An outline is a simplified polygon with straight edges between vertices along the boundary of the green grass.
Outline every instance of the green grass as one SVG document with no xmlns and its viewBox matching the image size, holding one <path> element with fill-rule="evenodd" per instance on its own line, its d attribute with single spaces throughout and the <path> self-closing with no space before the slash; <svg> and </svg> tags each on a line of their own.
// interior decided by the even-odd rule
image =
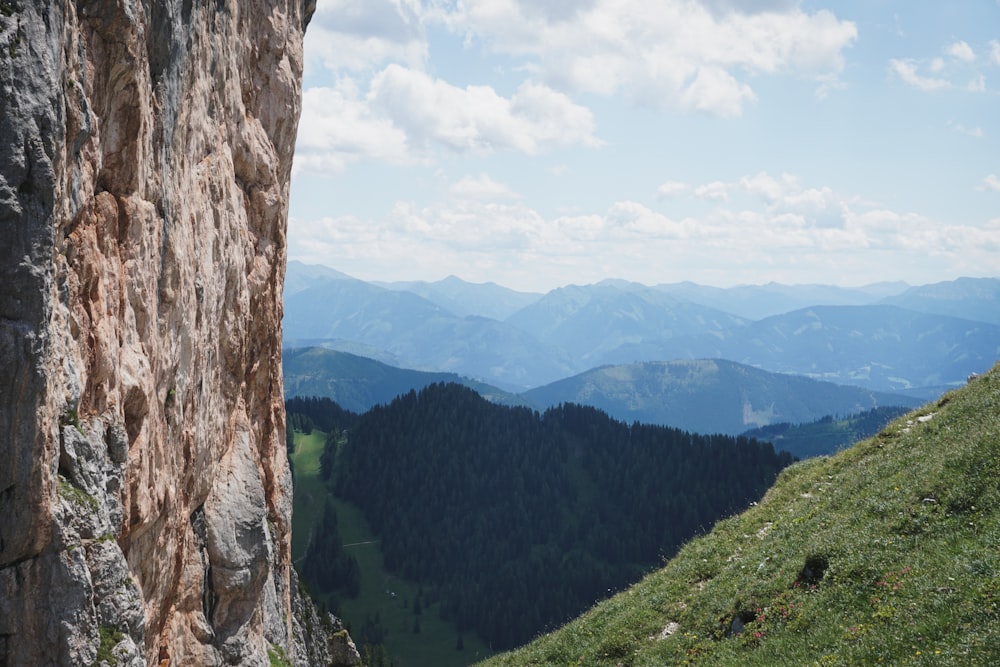
<svg viewBox="0 0 1000 667">
<path fill-rule="evenodd" d="M 358 559 L 361 572 L 361 595 L 356 599 L 340 599 L 335 606 L 338 614 L 351 631 L 352 637 L 361 649 L 361 634 L 366 619 L 378 617 L 387 632 L 384 643 L 395 667 L 463 667 L 491 655 L 491 651 L 473 634 L 462 635 L 464 650 L 456 650 L 458 635 L 453 623 L 442 621 L 439 616 L 440 604 L 433 602 L 422 610 L 418 617 L 413 612 L 413 603 L 421 589 L 418 583 L 403 580 L 386 572 L 377 539 L 358 507 L 332 497 L 338 516 L 338 527 L 346 550 Z M 292 547 L 293 559 L 298 560 L 304 552 L 310 531 L 319 523 L 327 491 L 319 475 L 319 460 L 327 434 L 314 430 L 309 436 L 295 432 L 295 450 L 292 458 L 295 474 Z M 413 633 L 414 621 L 419 617 L 420 634 Z M 424 592 L 434 596 L 428 587 Z"/>
<path fill-rule="evenodd" d="M 270 646 L 268 650 L 269 663 L 270 667 L 292 667 L 292 663 L 288 658 L 283 648 L 279 646 Z"/>
<path fill-rule="evenodd" d="M 296 562 L 303 556 L 310 534 L 321 518 L 324 505 L 324 499 L 327 493 L 325 486 L 319 475 L 319 459 L 325 444 L 326 434 L 315 429 L 310 435 L 295 432 L 295 449 L 292 459 L 294 474 L 293 512 L 292 533 L 292 557 Z"/>
<path fill-rule="evenodd" d="M 1000 372 L 997 368 L 973 383 L 892 422 L 882 433 L 834 456 L 814 459 L 788 467 L 759 505 L 717 524 L 711 533 L 688 543 L 674 559 L 632 588 L 599 605 L 561 629 L 517 651 L 492 658 L 485 665 L 805 665 L 1000 665 Z M 739 635 L 731 632 L 736 617 L 747 625 Z"/>
<path fill-rule="evenodd" d="M 88 512 L 93 513 L 98 510 L 98 500 L 83 490 L 77 487 L 60 474 L 58 480 L 58 489 L 60 496 L 77 505 Z"/>
</svg>

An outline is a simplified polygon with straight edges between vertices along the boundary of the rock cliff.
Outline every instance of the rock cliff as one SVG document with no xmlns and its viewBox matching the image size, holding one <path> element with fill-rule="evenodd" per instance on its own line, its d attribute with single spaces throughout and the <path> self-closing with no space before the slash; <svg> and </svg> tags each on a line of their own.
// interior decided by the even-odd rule
<svg viewBox="0 0 1000 667">
<path fill-rule="evenodd" d="M 287 198 L 300 99 L 303 33 L 316 0 L 0 0 L 0 665 L 268 665 L 270 655 L 306 655 L 296 639 L 290 564 L 291 479 L 285 455 L 280 346 Z"/>
</svg>

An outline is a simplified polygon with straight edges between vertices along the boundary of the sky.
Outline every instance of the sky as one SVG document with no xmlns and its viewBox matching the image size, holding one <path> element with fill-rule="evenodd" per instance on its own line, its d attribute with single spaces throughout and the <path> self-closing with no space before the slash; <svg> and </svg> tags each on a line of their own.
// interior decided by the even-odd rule
<svg viewBox="0 0 1000 667">
<path fill-rule="evenodd" d="M 958 278 L 1000 276 L 1000 0 L 656 0 L 321 0 L 307 32 L 303 103 L 291 187 L 288 258 L 331 267 L 367 281 L 439 280 L 451 275 L 533 292 L 615 278 L 651 285 L 687 281 L 722 287 L 773 282 L 854 286 L 898 279 L 916 285 Z"/>
</svg>

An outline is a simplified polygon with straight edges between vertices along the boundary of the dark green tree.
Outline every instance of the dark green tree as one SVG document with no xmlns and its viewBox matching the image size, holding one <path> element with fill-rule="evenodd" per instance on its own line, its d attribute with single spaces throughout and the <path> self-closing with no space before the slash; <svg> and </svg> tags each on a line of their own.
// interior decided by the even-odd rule
<svg viewBox="0 0 1000 667">
<path fill-rule="evenodd" d="M 509 648 L 580 613 L 595 601 L 627 586 L 673 553 L 686 540 L 759 497 L 792 457 L 775 453 L 772 445 L 745 438 L 698 435 L 664 427 L 621 423 L 592 408 L 564 404 L 540 414 L 528 408 L 493 405 L 465 387 L 441 384 L 410 392 L 359 417 L 339 447 L 337 470 L 330 480 L 337 495 L 360 506 L 380 538 L 386 567 L 407 578 L 433 585 L 441 605 L 441 615 L 454 619 L 460 633 L 475 630 L 496 648 Z M 419 593 L 413 604 L 415 616 L 428 603 Z"/>
<path fill-rule="evenodd" d="M 356 598 L 360 592 L 360 567 L 356 559 L 344 550 L 339 531 L 336 511 L 331 500 L 327 498 L 319 526 L 312 533 L 304 555 L 301 575 L 311 590 L 321 594 L 333 594 Z"/>
</svg>

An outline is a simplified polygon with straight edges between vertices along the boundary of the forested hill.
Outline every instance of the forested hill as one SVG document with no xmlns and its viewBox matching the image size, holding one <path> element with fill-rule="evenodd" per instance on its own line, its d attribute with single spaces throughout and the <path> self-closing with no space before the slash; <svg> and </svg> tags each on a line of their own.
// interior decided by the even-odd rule
<svg viewBox="0 0 1000 667">
<path fill-rule="evenodd" d="M 727 436 L 702 436 L 664 427 L 622 423 L 593 408 L 565 404 L 540 414 L 530 409 L 493 405 L 465 386 L 436 383 L 418 392 L 412 391 L 359 417 L 337 453 L 332 483 L 337 495 L 361 507 L 380 539 L 387 569 L 432 588 L 444 603 L 442 614 L 456 621 L 460 632 L 474 630 L 496 649 L 515 646 L 577 614 L 601 598 L 637 580 L 695 534 L 710 528 L 717 519 L 744 508 L 762 495 L 792 456 L 775 453 L 770 443 Z"/>
</svg>

